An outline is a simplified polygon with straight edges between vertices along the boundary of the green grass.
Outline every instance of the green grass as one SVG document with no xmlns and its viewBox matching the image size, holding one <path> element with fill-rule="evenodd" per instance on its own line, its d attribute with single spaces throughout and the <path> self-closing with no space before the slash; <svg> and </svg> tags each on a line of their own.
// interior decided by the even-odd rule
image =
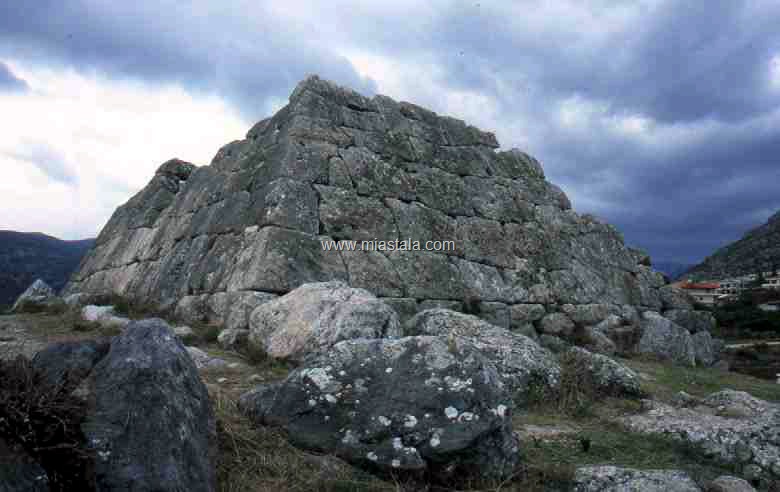
<svg viewBox="0 0 780 492">
<path fill-rule="evenodd" d="M 643 389 L 652 395 L 656 399 L 667 401 L 675 394 L 680 391 L 684 391 L 694 396 L 702 397 L 711 393 L 727 389 L 745 391 L 758 398 L 770 401 L 780 401 L 780 386 L 773 381 L 756 378 L 751 376 L 737 373 L 720 371 L 712 368 L 689 368 L 639 359 L 621 359 L 620 361 L 636 371 L 649 376 L 651 380 L 642 382 Z"/>
<path fill-rule="evenodd" d="M 525 460 L 531 469 L 547 469 L 551 467 L 563 470 L 592 465 L 608 465 L 641 469 L 677 469 L 687 471 L 694 479 L 709 480 L 721 475 L 735 473 L 732 468 L 707 459 L 697 451 L 685 444 L 663 436 L 638 434 L 626 431 L 616 424 L 598 420 L 594 420 L 581 426 L 578 432 L 547 440 L 531 440 L 524 446 Z M 590 444 L 588 451 L 584 451 L 582 442 L 587 440 Z"/>
</svg>

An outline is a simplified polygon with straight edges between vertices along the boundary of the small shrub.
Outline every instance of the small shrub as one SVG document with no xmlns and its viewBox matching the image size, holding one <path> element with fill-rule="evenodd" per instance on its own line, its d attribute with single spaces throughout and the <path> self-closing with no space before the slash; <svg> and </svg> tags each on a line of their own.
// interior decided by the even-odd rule
<svg viewBox="0 0 780 492">
<path fill-rule="evenodd" d="M 70 394 L 76 384 L 68 377 L 55 386 L 36 372 L 28 359 L 20 356 L 15 359 L 7 361 L 0 360 L 0 438 L 13 445 L 19 446 L 42 466 L 46 472 L 51 491 L 94 490 L 90 468 L 91 456 L 80 426 L 86 415 L 86 403 Z"/>
<path fill-rule="evenodd" d="M 270 359 L 266 351 L 254 344 L 247 343 L 242 347 L 241 352 L 246 358 L 249 363 L 256 366 L 269 364 Z"/>
<path fill-rule="evenodd" d="M 221 327 L 216 324 L 192 324 L 191 327 L 193 331 L 195 339 L 196 339 L 202 343 L 211 344 L 218 342 L 218 337 L 221 332 Z"/>
<path fill-rule="evenodd" d="M 584 417 L 590 415 L 593 404 L 599 396 L 592 375 L 587 366 L 587 360 L 573 352 L 566 352 L 561 357 L 560 363 L 561 367 L 561 375 L 560 392 L 557 404 L 559 411 L 566 413 L 574 417 Z"/>
</svg>

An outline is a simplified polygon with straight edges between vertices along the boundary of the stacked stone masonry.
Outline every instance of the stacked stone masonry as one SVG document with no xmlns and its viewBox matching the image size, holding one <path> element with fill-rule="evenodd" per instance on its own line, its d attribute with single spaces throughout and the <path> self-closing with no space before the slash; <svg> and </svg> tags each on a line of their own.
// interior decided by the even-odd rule
<svg viewBox="0 0 780 492">
<path fill-rule="evenodd" d="M 253 308 L 304 283 L 339 279 L 382 297 L 399 312 L 402 321 L 425 308 L 442 307 L 473 312 L 498 325 L 517 328 L 555 323 L 544 318 L 556 311 L 576 325 L 594 325 L 610 315 L 623 316 L 629 307 L 662 312 L 665 306 L 659 289 L 664 285 L 664 277 L 647 266 L 646 255 L 626 247 L 617 229 L 588 215 L 577 215 L 563 191 L 547 181 L 538 161 L 518 150 L 501 151 L 494 135 L 420 107 L 379 95 L 371 99 L 313 76 L 300 83 L 279 113 L 252 126 L 245 138 L 222 147 L 209 166 L 198 167 L 176 159 L 164 163 L 148 185 L 115 212 L 66 289 L 66 293 L 115 293 L 175 310 L 183 317 L 243 328 Z M 321 240 L 453 240 L 456 251 L 323 251 Z"/>
</svg>

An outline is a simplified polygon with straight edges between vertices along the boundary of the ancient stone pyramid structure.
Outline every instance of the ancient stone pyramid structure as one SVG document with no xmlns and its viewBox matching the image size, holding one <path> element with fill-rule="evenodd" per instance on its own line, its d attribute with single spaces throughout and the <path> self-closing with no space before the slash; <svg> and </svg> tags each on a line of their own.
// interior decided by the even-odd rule
<svg viewBox="0 0 780 492">
<path fill-rule="evenodd" d="M 661 311 L 663 276 L 651 270 L 647 256 L 624 246 L 621 235 L 610 225 L 573 211 L 563 191 L 547 181 L 538 161 L 518 150 L 499 151 L 495 136 L 450 117 L 380 95 L 371 99 L 313 76 L 300 82 L 281 111 L 251 128 L 245 138 L 222 147 L 208 166 L 199 167 L 174 159 L 162 165 L 146 188 L 117 209 L 67 287 L 66 293 L 116 293 L 176 310 L 181 316 L 245 327 L 247 313 L 264 301 L 308 282 L 340 279 L 386 299 L 405 318 L 426 307 L 439 306 L 470 310 L 502 326 L 540 318 L 532 312 L 566 311 L 573 319 L 587 317 L 594 303 L 605 308 L 602 317 L 630 306 Z M 322 240 L 454 240 L 455 251 L 324 251 Z"/>
</svg>

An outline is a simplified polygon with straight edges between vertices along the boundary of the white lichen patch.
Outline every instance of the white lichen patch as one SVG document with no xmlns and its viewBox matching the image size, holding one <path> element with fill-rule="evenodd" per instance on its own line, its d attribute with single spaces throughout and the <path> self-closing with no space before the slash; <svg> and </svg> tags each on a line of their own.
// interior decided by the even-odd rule
<svg viewBox="0 0 780 492">
<path fill-rule="evenodd" d="M 500 404 L 494 409 L 490 409 L 490 412 L 497 416 L 501 418 L 503 418 L 506 416 L 506 412 L 508 408 L 508 407 L 502 404 Z"/>
<path fill-rule="evenodd" d="M 301 371 L 300 376 L 301 380 L 308 379 L 321 391 L 327 393 L 339 392 L 342 388 L 341 383 L 334 379 L 329 373 L 331 369 L 330 366 L 323 368 L 308 368 Z"/>
<path fill-rule="evenodd" d="M 348 429 L 345 434 L 343 438 L 341 440 L 342 443 L 348 445 L 355 445 L 359 444 L 359 441 L 357 437 L 353 434 L 352 430 Z"/>
<path fill-rule="evenodd" d="M 392 373 L 393 371 L 394 370 L 390 367 L 386 368 L 385 372 L 388 374 Z"/>
<path fill-rule="evenodd" d="M 450 390 L 451 391 L 458 392 L 470 387 L 472 384 L 472 379 L 470 378 L 465 380 L 449 376 L 445 376 L 444 380 Z"/>
<path fill-rule="evenodd" d="M 378 420 L 382 426 L 388 427 L 391 425 L 392 421 L 386 417 L 384 416 L 380 416 L 379 415 Z"/>
<path fill-rule="evenodd" d="M 370 452 L 366 454 L 367 459 L 368 459 L 375 462 L 379 459 L 378 458 L 377 454 L 373 452 Z"/>
<path fill-rule="evenodd" d="M 412 415 L 406 415 L 404 421 L 404 427 L 409 428 L 413 428 L 417 425 L 418 421 L 416 417 Z"/>
<path fill-rule="evenodd" d="M 451 406 L 448 407 L 444 409 L 445 416 L 449 419 L 455 419 L 457 418 L 459 413 L 457 409 Z"/>
</svg>

